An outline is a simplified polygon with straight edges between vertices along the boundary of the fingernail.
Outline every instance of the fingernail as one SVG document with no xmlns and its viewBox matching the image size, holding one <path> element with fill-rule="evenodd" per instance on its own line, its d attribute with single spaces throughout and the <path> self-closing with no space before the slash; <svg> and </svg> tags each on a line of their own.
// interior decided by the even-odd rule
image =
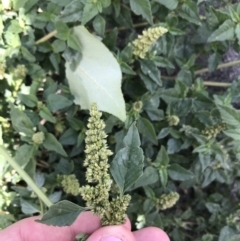
<svg viewBox="0 0 240 241">
<path fill-rule="evenodd" d="M 101 241 L 121 241 L 123 240 L 115 236 L 104 236 L 106 237 L 102 237 Z"/>
</svg>

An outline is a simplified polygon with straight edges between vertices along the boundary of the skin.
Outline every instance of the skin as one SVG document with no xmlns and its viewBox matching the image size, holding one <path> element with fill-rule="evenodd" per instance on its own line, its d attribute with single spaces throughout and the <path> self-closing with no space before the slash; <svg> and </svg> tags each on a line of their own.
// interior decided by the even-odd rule
<svg viewBox="0 0 240 241">
<path fill-rule="evenodd" d="M 92 235 L 86 241 L 145 241 L 170 241 L 166 233 L 160 229 L 154 227 L 150 227 L 139 230 L 140 231 L 131 232 L 131 225 L 128 219 L 125 224 L 122 225 L 101 227 L 100 218 L 90 212 L 82 212 L 79 216 L 75 222 L 71 226 L 61 227 L 57 227 L 49 226 L 35 222 L 34 220 L 41 218 L 39 217 L 33 217 L 24 219 L 16 223 L 1 231 L 0 232 L 0 240 L 3 241 L 76 241 L 75 236 L 82 232 Z M 114 239 L 115 236 L 118 239 Z"/>
</svg>

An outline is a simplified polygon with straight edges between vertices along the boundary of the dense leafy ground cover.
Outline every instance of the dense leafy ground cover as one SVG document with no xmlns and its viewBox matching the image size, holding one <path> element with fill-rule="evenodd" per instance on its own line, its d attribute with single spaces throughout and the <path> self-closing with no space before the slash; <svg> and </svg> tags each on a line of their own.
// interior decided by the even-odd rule
<svg viewBox="0 0 240 241">
<path fill-rule="evenodd" d="M 134 121 L 139 131 L 144 158 L 143 175 L 125 192 L 133 197 L 127 212 L 135 230 L 147 226 L 156 226 L 164 229 L 174 241 L 208 241 L 239 240 L 240 158 L 240 112 L 234 107 L 239 106 L 240 81 L 236 79 L 231 84 L 207 82 L 198 76 L 203 73 L 240 64 L 240 60 L 222 64 L 222 55 L 230 48 L 238 52 L 240 48 L 240 1 L 169 0 L 52 0 L 48 1 L 32 0 L 3 0 L 0 4 L 0 137 L 0 229 L 22 218 L 45 212 L 49 203 L 55 203 L 61 200 L 67 200 L 83 206 L 84 202 L 80 196 L 67 193 L 63 186 L 63 175 L 75 175 L 81 186 L 85 184 L 84 150 L 90 102 L 96 102 L 103 115 L 106 124 L 107 142 L 112 152 L 116 153 L 124 147 L 123 139 Z M 17 172 L 20 165 L 41 191 L 38 195 L 26 183 L 25 174 Z M 208 85 L 222 86 L 214 95 L 208 91 Z M 118 187 L 114 185 L 110 188 L 112 197 L 119 192 Z M 115 154 L 108 159 L 111 164 Z M 42 199 L 41 192 L 48 198 Z M 205 59 L 204 64 L 198 59 Z M 15 162 L 19 165 L 12 168 Z"/>
</svg>

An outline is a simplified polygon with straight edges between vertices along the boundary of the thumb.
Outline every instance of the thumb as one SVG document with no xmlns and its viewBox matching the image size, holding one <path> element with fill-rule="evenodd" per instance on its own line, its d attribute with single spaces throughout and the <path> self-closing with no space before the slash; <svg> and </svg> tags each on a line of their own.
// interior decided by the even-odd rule
<svg viewBox="0 0 240 241">
<path fill-rule="evenodd" d="M 87 240 L 88 241 L 136 241 L 135 237 L 129 229 L 123 226 L 119 225 L 120 226 L 107 226 L 99 229 L 92 234 Z"/>
</svg>

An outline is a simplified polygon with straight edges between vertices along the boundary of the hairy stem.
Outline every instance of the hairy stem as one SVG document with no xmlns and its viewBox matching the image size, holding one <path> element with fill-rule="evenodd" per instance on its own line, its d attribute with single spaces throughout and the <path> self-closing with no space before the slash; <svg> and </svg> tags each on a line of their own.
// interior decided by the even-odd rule
<svg viewBox="0 0 240 241">
<path fill-rule="evenodd" d="M 19 174 L 23 179 L 32 189 L 45 204 L 48 208 L 49 207 L 53 204 L 52 203 L 48 198 L 42 191 L 35 183 L 27 173 L 21 167 L 8 153 L 6 149 L 2 146 L 0 144 L 0 155 L 2 155 L 8 162 Z"/>
</svg>

